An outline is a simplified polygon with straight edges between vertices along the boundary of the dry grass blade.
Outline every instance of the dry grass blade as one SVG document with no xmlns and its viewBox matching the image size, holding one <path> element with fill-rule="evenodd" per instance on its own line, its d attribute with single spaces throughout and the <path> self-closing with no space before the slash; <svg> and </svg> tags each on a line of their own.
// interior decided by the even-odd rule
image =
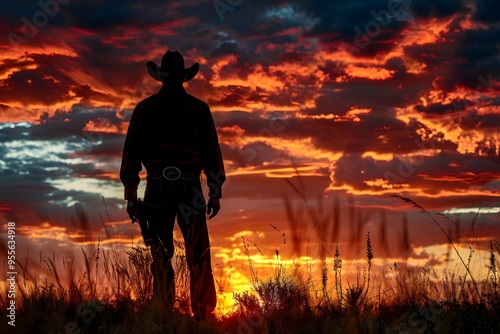
<svg viewBox="0 0 500 334">
<path fill-rule="evenodd" d="M 270 225 L 271 227 L 279 233 L 280 233 L 283 240 L 283 244 L 286 244 L 286 236 L 284 232 L 283 232 L 277 227 L 271 224 Z"/>
<path fill-rule="evenodd" d="M 413 206 L 418 208 L 422 210 L 422 212 L 428 215 L 440 229 L 447 239 L 449 243 L 453 248 L 455 252 L 465 268 L 470 277 L 472 281 L 479 299 L 482 303 L 482 297 L 480 291 L 474 278 L 468 266 L 463 259 L 458 250 L 455 246 L 450 237 L 446 232 L 438 221 L 434 217 L 431 213 L 421 206 L 412 200 L 402 196 L 396 195 L 390 195 L 400 199 L 405 202 L 413 204 Z"/>
</svg>

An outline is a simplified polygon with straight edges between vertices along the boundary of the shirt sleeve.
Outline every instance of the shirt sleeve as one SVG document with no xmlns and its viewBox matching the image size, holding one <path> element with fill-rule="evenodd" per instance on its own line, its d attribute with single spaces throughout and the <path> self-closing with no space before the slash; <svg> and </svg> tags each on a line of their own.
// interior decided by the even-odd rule
<svg viewBox="0 0 500 334">
<path fill-rule="evenodd" d="M 140 182 L 139 174 L 142 169 L 142 166 L 140 158 L 139 143 L 140 135 L 139 106 L 137 106 L 134 111 L 131 118 L 128 129 L 123 149 L 122 160 L 120 171 L 120 179 L 124 187 L 124 196 L 125 200 L 137 200 L 137 189 Z"/>
<path fill-rule="evenodd" d="M 209 197 L 211 198 L 218 199 L 222 197 L 222 186 L 226 179 L 222 155 L 214 122 L 209 108 L 207 104 L 207 121 L 206 125 L 207 133 L 207 139 L 205 149 L 205 161 L 204 172 L 207 178 L 207 184 L 209 188 Z"/>
</svg>

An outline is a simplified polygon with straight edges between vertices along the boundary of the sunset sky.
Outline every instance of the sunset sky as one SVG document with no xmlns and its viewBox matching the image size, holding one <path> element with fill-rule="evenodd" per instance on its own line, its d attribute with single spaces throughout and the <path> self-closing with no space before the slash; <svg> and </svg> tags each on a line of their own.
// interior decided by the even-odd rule
<svg viewBox="0 0 500 334">
<path fill-rule="evenodd" d="M 373 237 L 375 256 L 401 260 L 405 253 L 416 266 L 446 267 L 446 238 L 429 217 L 390 194 L 406 196 L 433 212 L 445 214 L 460 224 L 435 216 L 465 251 L 473 238 L 475 248 L 487 249 L 490 237 L 500 240 L 500 2 L 495 0 L 475 1 L 388 0 L 346 1 L 203 0 L 187 1 L 140 1 L 53 0 L 43 1 L 4 1 L 0 8 L 0 221 L 4 235 L 8 221 L 16 221 L 19 259 L 33 256 L 37 264 L 40 251 L 58 256 L 78 253 L 81 245 L 95 245 L 100 235 L 102 245 L 125 250 L 140 241 L 138 226 L 130 224 L 124 207 L 123 188 L 118 177 L 124 137 L 135 104 L 159 90 L 160 84 L 147 75 L 145 63 L 149 60 L 159 63 L 166 50 L 178 50 L 184 55 L 187 66 L 199 61 L 200 73 L 185 86 L 188 92 L 209 103 L 216 124 L 228 178 L 219 216 L 209 222 L 213 258 L 236 283 L 248 275 L 243 238 L 256 262 L 269 263 L 278 249 L 284 260 L 317 255 L 322 246 L 331 258 L 337 239 L 348 262 L 361 247 L 368 231 Z M 2 255 L 7 249 L 2 237 Z"/>
</svg>

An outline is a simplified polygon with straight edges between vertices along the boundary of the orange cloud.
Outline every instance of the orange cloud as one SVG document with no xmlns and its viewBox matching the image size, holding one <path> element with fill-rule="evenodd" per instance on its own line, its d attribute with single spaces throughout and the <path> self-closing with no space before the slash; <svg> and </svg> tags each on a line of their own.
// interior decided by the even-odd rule
<svg viewBox="0 0 500 334">
<path fill-rule="evenodd" d="M 91 120 L 87 122 L 82 130 L 83 131 L 93 132 L 108 133 L 126 133 L 127 129 L 128 128 L 124 126 L 120 126 L 120 127 L 116 124 L 112 124 L 109 120 L 105 119 L 100 119 L 100 118 L 95 120 Z"/>
<path fill-rule="evenodd" d="M 396 73 L 392 70 L 388 70 L 384 68 L 376 67 L 363 67 L 359 66 L 349 65 L 345 70 L 348 75 L 352 77 L 365 78 L 376 80 L 385 80 L 391 78 Z"/>
</svg>

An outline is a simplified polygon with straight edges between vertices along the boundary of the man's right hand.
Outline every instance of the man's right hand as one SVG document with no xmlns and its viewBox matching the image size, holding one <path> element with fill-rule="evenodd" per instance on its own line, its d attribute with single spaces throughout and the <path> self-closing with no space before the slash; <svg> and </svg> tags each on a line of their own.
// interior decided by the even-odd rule
<svg viewBox="0 0 500 334">
<path fill-rule="evenodd" d="M 218 199 L 211 198 L 208 200 L 207 207 L 207 213 L 209 216 L 209 220 L 216 216 L 220 210 L 220 200 Z"/>
<path fill-rule="evenodd" d="M 139 204 L 138 200 L 129 200 L 127 203 L 127 212 L 132 222 L 134 222 L 138 221 L 139 215 Z"/>
</svg>

